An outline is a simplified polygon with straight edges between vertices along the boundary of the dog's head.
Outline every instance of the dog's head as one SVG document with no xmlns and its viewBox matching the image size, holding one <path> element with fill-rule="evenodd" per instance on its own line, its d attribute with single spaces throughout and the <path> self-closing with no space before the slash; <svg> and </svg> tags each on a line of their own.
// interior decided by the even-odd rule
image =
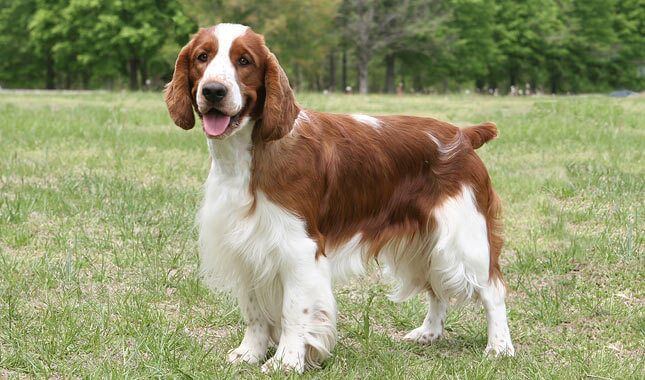
<svg viewBox="0 0 645 380">
<path fill-rule="evenodd" d="M 205 133 L 210 138 L 225 138 L 246 125 L 248 120 L 255 120 L 254 133 L 265 141 L 279 139 L 289 132 L 299 111 L 287 78 L 277 59 L 265 45 L 263 36 L 256 33 L 246 26 L 235 24 L 219 24 L 213 27 L 200 30 L 187 45 L 182 48 L 177 59 L 172 80 L 167 86 L 165 92 L 165 99 L 170 115 L 176 124 L 184 129 L 191 129 L 195 123 L 193 108 L 202 120 Z"/>
</svg>

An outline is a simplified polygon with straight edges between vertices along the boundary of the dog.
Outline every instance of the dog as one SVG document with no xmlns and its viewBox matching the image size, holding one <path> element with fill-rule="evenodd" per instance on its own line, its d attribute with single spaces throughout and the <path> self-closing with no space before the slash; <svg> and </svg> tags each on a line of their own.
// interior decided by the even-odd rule
<svg viewBox="0 0 645 380">
<path fill-rule="evenodd" d="M 486 123 L 462 129 L 437 119 L 406 116 L 343 115 L 304 110 L 296 101 L 289 82 L 275 55 L 266 47 L 263 36 L 240 24 L 222 24 L 199 30 L 178 55 L 172 80 L 164 90 L 168 111 L 175 124 L 186 130 L 195 126 L 194 110 L 201 119 L 212 161 L 198 218 L 201 274 L 209 289 L 229 291 L 236 296 L 247 326 L 241 344 L 227 355 L 230 362 L 260 363 L 265 360 L 269 346 L 277 343 L 276 354 L 262 365 L 263 372 L 278 370 L 300 372 L 318 366 L 329 356 L 337 340 L 336 325 L 337 308 L 331 283 L 362 272 L 368 260 L 376 259 L 398 283 L 391 299 L 400 302 L 422 292 L 428 296 L 429 309 L 421 326 L 409 332 L 403 339 L 425 345 L 443 336 L 448 300 L 481 299 L 488 319 L 488 340 L 485 352 L 500 355 L 514 355 L 505 306 L 505 287 L 498 261 L 502 245 L 499 217 L 500 204 L 486 169 L 474 150 L 497 136 L 496 124 Z"/>
</svg>

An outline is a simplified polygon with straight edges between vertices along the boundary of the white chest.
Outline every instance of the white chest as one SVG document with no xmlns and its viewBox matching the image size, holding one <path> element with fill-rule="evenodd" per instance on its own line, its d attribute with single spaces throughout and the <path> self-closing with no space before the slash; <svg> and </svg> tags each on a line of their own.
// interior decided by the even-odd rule
<svg viewBox="0 0 645 380">
<path fill-rule="evenodd" d="M 207 284 L 212 288 L 233 290 L 240 282 L 257 285 L 273 281 L 287 254 L 315 254 L 316 244 L 306 233 L 305 222 L 280 206 L 270 201 L 263 192 L 257 191 L 255 198 L 255 206 L 251 212 L 253 201 L 249 188 L 251 156 L 248 146 L 250 139 L 249 132 L 241 131 L 224 141 L 209 140 L 209 149 L 213 160 L 208 178 L 205 185 L 204 201 L 198 215 L 200 254 L 200 269 Z"/>
</svg>

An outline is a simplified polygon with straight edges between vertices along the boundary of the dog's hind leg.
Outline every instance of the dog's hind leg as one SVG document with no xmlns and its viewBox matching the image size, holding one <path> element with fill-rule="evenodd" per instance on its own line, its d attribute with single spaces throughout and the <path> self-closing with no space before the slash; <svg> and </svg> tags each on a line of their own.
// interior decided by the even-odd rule
<svg viewBox="0 0 645 380">
<path fill-rule="evenodd" d="M 505 287 L 502 282 L 496 279 L 492 279 L 485 287 L 478 289 L 479 296 L 485 309 L 488 323 L 488 342 L 485 352 L 497 356 L 514 356 L 515 351 L 512 343 L 508 325 L 505 301 Z"/>
<path fill-rule="evenodd" d="M 425 318 L 421 326 L 409 332 L 404 338 L 404 340 L 421 344 L 428 344 L 436 340 L 441 337 L 443 333 L 447 310 L 447 302 L 443 301 L 436 297 L 432 291 L 428 291 L 428 310 Z"/>
</svg>

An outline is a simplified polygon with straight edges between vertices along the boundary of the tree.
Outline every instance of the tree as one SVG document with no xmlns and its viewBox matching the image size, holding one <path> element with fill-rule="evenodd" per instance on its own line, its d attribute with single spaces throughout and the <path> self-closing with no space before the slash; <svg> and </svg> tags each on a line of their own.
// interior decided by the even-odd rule
<svg viewBox="0 0 645 380">
<path fill-rule="evenodd" d="M 163 1 L 151 0 L 115 0 L 110 10 L 110 16 L 105 21 L 115 23 L 116 32 L 111 41 L 123 59 L 127 61 L 130 89 L 134 90 L 139 88 L 138 75 L 143 84 L 147 78 L 147 67 L 150 59 L 160 48 L 168 37 L 172 36 L 172 30 L 169 26 L 175 25 L 181 8 L 177 1 L 167 0 Z M 180 24 L 185 24 L 186 20 L 182 20 Z"/>
<path fill-rule="evenodd" d="M 53 46 L 56 61 L 60 71 L 65 72 L 65 87 L 69 88 L 73 82 L 79 81 L 82 88 L 89 88 L 92 77 L 111 78 L 119 75 L 118 56 L 115 50 L 110 46 L 115 23 L 110 23 L 106 25 L 107 15 L 110 11 L 110 3 L 105 1 L 85 0 L 72 0 L 61 10 L 56 28 L 60 37 Z"/>
<path fill-rule="evenodd" d="M 489 73 L 501 64 L 500 52 L 495 41 L 495 30 L 497 21 L 495 17 L 499 9 L 494 0 L 453 0 L 451 4 L 452 14 L 448 25 L 452 38 L 449 48 L 452 52 L 451 56 L 446 58 L 449 68 L 449 76 L 459 82 L 474 80 L 476 88 L 481 91 L 489 84 Z"/>
<path fill-rule="evenodd" d="M 41 87 L 45 86 L 46 70 L 46 60 L 41 50 L 35 50 L 28 31 L 31 18 L 37 12 L 38 4 L 36 0 L 15 1 L 11 0 L 0 0 L 0 58 L 0 87 Z M 47 87 L 52 87 L 51 83 L 47 83 Z"/>
<path fill-rule="evenodd" d="M 431 10 L 441 9 L 437 5 L 439 1 L 405 0 L 401 1 L 389 0 L 345 0 L 341 7 L 341 19 L 344 26 L 344 37 L 355 50 L 358 74 L 359 92 L 363 94 L 367 93 L 369 89 L 369 64 L 375 54 L 382 53 L 386 55 L 386 62 L 389 66 L 388 75 L 389 89 L 393 91 L 394 61 L 396 54 L 408 49 L 412 49 L 411 41 L 428 31 L 433 23 Z"/>
<path fill-rule="evenodd" d="M 613 26 L 617 36 L 618 44 L 618 55 L 614 61 L 610 69 L 610 77 L 613 86 L 637 89 L 641 89 L 645 87 L 645 52 L 643 48 L 645 45 L 645 7 L 641 0 L 618 0 L 616 4 L 614 22 Z"/>
<path fill-rule="evenodd" d="M 450 7 L 446 6 L 444 1 L 436 0 L 428 1 L 413 1 L 401 3 L 394 1 L 385 2 L 385 10 L 391 14 L 390 24 L 385 26 L 388 37 L 383 48 L 380 53 L 384 55 L 385 75 L 384 92 L 389 93 L 395 93 L 395 69 L 396 61 L 404 55 L 429 61 L 431 55 L 436 54 L 439 48 L 448 48 L 447 43 L 450 37 L 446 32 L 447 23 L 451 16 Z"/>
<path fill-rule="evenodd" d="M 124 73 L 128 74 L 130 88 L 134 90 L 145 84 L 150 63 L 157 59 L 159 50 L 163 45 L 176 40 L 178 36 L 185 42 L 186 37 L 196 29 L 196 24 L 184 15 L 179 3 L 175 0 L 154 1 L 150 0 L 125 1 L 119 0 L 63 0 L 51 1 L 37 0 L 36 9 L 29 21 L 30 42 L 33 49 L 44 61 L 47 88 L 54 88 L 62 77 L 65 89 L 79 82 L 83 88 L 89 87 L 92 78 L 107 80 L 120 77 Z M 164 64 L 163 71 L 169 71 L 173 64 L 169 62 Z"/>
<path fill-rule="evenodd" d="M 30 37 L 30 46 L 43 60 L 45 71 L 44 76 L 47 89 L 53 89 L 56 85 L 56 68 L 55 51 L 54 47 L 57 41 L 62 41 L 64 37 L 62 33 L 60 20 L 64 2 L 59 0 L 50 2 L 41 0 L 36 3 L 37 9 L 30 20 L 28 26 Z"/>
</svg>

